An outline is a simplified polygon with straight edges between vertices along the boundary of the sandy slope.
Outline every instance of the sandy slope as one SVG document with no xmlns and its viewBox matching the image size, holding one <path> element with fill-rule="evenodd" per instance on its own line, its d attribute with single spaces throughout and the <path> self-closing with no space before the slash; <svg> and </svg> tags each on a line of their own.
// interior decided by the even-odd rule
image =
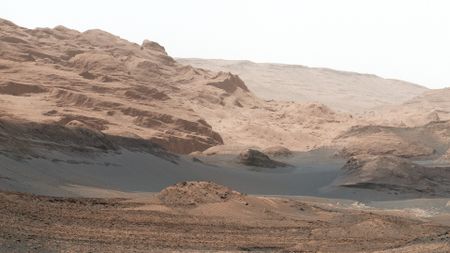
<svg viewBox="0 0 450 253">
<path fill-rule="evenodd" d="M 218 71 L 231 72 L 240 76 L 245 82 L 251 91 L 262 98 L 278 100 L 304 102 L 317 102 L 322 103 L 336 110 L 351 112 L 360 112 L 378 106 L 390 104 L 398 104 L 421 94 L 428 89 L 418 85 L 398 80 L 386 79 L 373 75 L 339 71 L 321 68 L 310 68 L 305 66 L 267 63 L 255 63 L 248 61 L 216 60 L 208 59 L 188 59 L 180 58 L 176 61 L 196 67 Z"/>
</svg>

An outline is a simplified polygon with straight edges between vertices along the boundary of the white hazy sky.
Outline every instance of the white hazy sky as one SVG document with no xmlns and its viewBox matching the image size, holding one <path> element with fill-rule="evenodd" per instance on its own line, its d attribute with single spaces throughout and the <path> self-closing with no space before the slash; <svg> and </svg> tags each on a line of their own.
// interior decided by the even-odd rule
<svg viewBox="0 0 450 253">
<path fill-rule="evenodd" d="M 244 59 L 260 62 L 271 62 L 297 64 L 377 74 L 386 77 L 407 80 L 433 88 L 450 86 L 450 1 L 440 0 L 294 0 L 172 0 L 149 1 L 81 0 L 73 1 L 39 0 L 2 0 L 0 6 L 0 17 L 10 20 L 19 25 L 30 28 L 39 27 L 53 27 L 59 24 L 82 31 L 93 28 L 100 28 L 134 42 L 140 43 L 146 38 L 158 42 L 164 46 L 170 55 L 177 57 L 217 58 L 226 59 Z"/>
</svg>

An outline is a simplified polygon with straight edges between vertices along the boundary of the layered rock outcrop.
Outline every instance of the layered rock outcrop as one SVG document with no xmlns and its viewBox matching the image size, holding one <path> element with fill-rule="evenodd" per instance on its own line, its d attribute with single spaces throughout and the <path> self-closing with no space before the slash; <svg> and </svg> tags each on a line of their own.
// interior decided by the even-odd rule
<svg viewBox="0 0 450 253">
<path fill-rule="evenodd" d="M 0 20 L 0 93 L 1 115 L 8 115 L 15 119 L 48 124 L 56 124 L 67 118 L 77 118 L 80 124 L 91 125 L 94 120 L 102 124 L 97 130 L 109 135 L 132 135 L 158 144 L 173 152 L 180 153 L 187 153 L 204 150 L 212 146 L 223 144 L 222 138 L 205 119 L 196 112 L 190 102 L 202 97 L 218 98 L 225 91 L 231 96 L 238 88 L 244 92 L 249 92 L 244 83 L 238 77 L 228 73 L 216 73 L 205 70 L 199 70 L 179 64 L 169 56 L 159 44 L 145 40 L 141 46 L 100 30 L 91 30 L 80 32 L 60 26 L 53 29 L 46 28 L 28 29 L 17 26 L 7 20 Z"/>
<path fill-rule="evenodd" d="M 410 161 L 411 160 L 390 155 L 377 156 L 363 155 L 351 157 L 342 169 L 344 173 L 335 183 L 340 186 L 374 189 L 385 191 L 395 191 L 401 193 L 420 193 L 426 195 L 448 196 L 450 193 L 450 168 L 442 167 L 425 167 Z"/>
<path fill-rule="evenodd" d="M 239 154 L 239 162 L 242 164 L 249 166 L 268 168 L 285 167 L 289 166 L 288 164 L 281 162 L 273 160 L 268 156 L 262 152 L 257 150 L 252 149 L 248 149 Z"/>
</svg>

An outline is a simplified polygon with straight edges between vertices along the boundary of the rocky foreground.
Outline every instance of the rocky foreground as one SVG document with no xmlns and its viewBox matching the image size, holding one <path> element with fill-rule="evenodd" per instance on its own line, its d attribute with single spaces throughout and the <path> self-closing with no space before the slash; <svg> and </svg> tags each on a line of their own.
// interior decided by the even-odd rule
<svg viewBox="0 0 450 253">
<path fill-rule="evenodd" d="M 389 214 L 378 211 L 365 211 L 345 209 L 325 204 L 305 202 L 286 198 L 273 198 L 249 196 L 210 182 L 185 182 L 170 187 L 153 197 L 129 199 L 96 199 L 47 197 L 14 193 L 0 193 L 0 202 L 3 206 L 0 210 L 0 252 L 115 252 L 182 251 L 193 252 L 202 250 L 236 252 L 261 251 L 279 252 L 448 252 L 450 248 L 450 228 L 427 221 L 396 214 Z"/>
</svg>

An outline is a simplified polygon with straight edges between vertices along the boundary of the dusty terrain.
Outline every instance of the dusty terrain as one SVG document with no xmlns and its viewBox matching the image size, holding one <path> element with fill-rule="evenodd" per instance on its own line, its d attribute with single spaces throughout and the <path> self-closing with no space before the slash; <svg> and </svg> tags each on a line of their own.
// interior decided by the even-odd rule
<svg viewBox="0 0 450 253">
<path fill-rule="evenodd" d="M 252 92 L 262 98 L 282 101 L 311 102 L 316 102 L 324 104 L 336 110 L 354 113 L 360 113 L 378 106 L 402 103 L 427 91 L 425 87 L 403 81 L 383 78 L 374 75 L 340 71 L 323 68 L 313 68 L 297 65 L 265 63 L 256 63 L 248 61 L 219 60 L 207 59 L 194 59 L 176 58 L 178 62 L 196 67 L 218 71 L 231 72 L 240 76 Z"/>
<path fill-rule="evenodd" d="M 0 251 L 5 252 L 125 252 L 172 251 L 182 250 L 188 252 L 207 251 L 246 252 L 250 251 L 263 252 L 446 252 L 450 249 L 450 228 L 422 219 L 408 217 L 398 213 L 390 214 L 380 211 L 370 211 L 351 210 L 322 203 L 303 202 L 294 199 L 248 196 L 235 192 L 229 197 L 218 197 L 219 201 L 210 201 L 226 191 L 217 193 L 217 185 L 204 182 L 188 182 L 191 186 L 179 196 L 181 184 L 173 187 L 160 194 L 171 199 L 168 203 L 152 196 L 130 199 L 94 199 L 46 197 L 24 194 L 0 192 L 0 200 L 2 204 L 0 225 Z M 203 197 L 198 191 L 211 195 Z M 190 202 L 186 203 L 185 195 Z"/>
<path fill-rule="evenodd" d="M 383 79 L 375 76 L 296 66 L 237 62 L 219 62 L 208 70 L 186 65 L 186 60 L 174 60 L 160 44 L 146 40 L 139 45 L 100 30 L 76 31 L 64 27 L 27 29 L 0 18 L 0 248 L 0 252 L 145 252 L 149 249 L 199 251 L 374 252 L 449 252 L 448 222 L 450 187 L 450 107 L 447 89 L 427 91 L 424 87 L 400 81 Z M 325 201 L 302 201 L 293 197 L 265 197 L 261 195 L 299 195 L 335 199 L 333 203 Z M 226 186 L 205 182 L 186 182 L 168 186 L 186 180 L 213 180 Z M 366 205 L 387 205 L 391 211 L 372 208 Z M 354 204 L 341 205 L 342 198 Z M 246 195 L 232 189 L 259 195 Z"/>
</svg>

